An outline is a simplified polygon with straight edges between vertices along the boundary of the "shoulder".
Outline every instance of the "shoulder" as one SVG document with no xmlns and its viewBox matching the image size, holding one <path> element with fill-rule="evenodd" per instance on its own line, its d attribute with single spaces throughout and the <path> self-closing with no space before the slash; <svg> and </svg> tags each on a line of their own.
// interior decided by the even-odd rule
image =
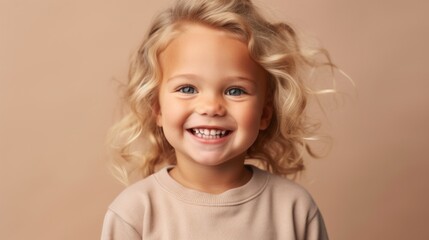
<svg viewBox="0 0 429 240">
<path fill-rule="evenodd" d="M 266 188 L 274 194 L 287 195 L 291 198 L 301 198 L 305 199 L 312 200 L 312 198 L 308 191 L 303 187 L 297 183 L 285 177 L 279 176 L 260 169 L 252 166 L 253 170 L 255 171 L 257 175 L 266 175 L 263 177 L 268 179 Z"/>
<path fill-rule="evenodd" d="M 286 193 L 290 196 L 312 200 L 312 198 L 309 192 L 303 187 L 299 184 L 287 178 L 268 173 L 266 173 L 270 175 L 270 187 L 280 192 L 281 193 Z"/>
<path fill-rule="evenodd" d="M 124 221 L 130 224 L 140 221 L 146 209 L 150 204 L 152 195 L 154 195 L 154 192 L 158 189 L 156 180 L 155 180 L 153 175 L 152 175 L 144 179 L 140 180 L 124 189 L 113 201 L 109 206 L 109 210 Z"/>
<path fill-rule="evenodd" d="M 266 176 L 268 180 L 265 188 L 258 200 L 262 205 L 270 209 L 269 216 L 265 219 L 270 219 L 273 226 L 277 229 L 281 229 L 283 230 L 278 232 L 289 236 L 291 231 L 297 239 L 328 239 L 323 219 L 318 207 L 309 192 L 303 187 L 297 183 L 286 178 L 275 175 L 262 170 L 256 169 L 257 174 L 262 174 Z M 288 239 L 291 237 L 284 237 Z"/>
<path fill-rule="evenodd" d="M 318 208 L 310 193 L 303 187 L 297 183 L 284 177 L 279 176 L 266 172 L 269 176 L 269 180 L 266 189 L 267 193 L 272 196 L 272 200 L 277 203 L 286 206 L 293 207 L 295 211 L 303 213 L 306 212 L 309 216 L 309 217 L 313 216 L 318 212 Z"/>
</svg>

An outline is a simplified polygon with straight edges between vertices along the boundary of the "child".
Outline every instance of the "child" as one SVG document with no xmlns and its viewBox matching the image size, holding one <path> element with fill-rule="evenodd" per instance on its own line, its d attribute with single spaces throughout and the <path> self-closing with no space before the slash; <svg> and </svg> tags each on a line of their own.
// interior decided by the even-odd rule
<svg viewBox="0 0 429 240">
<path fill-rule="evenodd" d="M 270 23 L 261 16 L 249 0 L 178 0 L 175 5 L 157 17 L 134 59 L 131 68 L 126 93 L 126 100 L 131 112 L 113 129 L 113 141 L 117 146 L 121 155 L 116 167 L 126 179 L 130 173 L 136 170 L 146 177 L 124 190 L 110 206 L 103 225 L 102 239 L 278 239 L 328 239 L 322 216 L 312 198 L 303 188 L 283 177 L 303 170 L 302 152 L 306 150 L 311 154 L 310 148 L 305 144 L 305 139 L 311 135 L 311 126 L 304 117 L 307 99 L 311 91 L 304 83 L 302 75 L 307 69 L 325 64 L 334 67 L 330 61 L 320 62 L 313 58 L 314 52 L 307 52 L 301 48 L 291 27 L 283 23 Z M 251 159 L 261 168 L 248 164 Z"/>
</svg>

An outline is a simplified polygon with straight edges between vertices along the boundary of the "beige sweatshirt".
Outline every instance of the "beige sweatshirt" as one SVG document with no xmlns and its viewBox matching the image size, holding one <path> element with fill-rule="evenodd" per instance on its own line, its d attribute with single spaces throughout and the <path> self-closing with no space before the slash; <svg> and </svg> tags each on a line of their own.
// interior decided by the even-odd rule
<svg viewBox="0 0 429 240">
<path fill-rule="evenodd" d="M 306 190 L 291 181 L 268 173 L 252 166 L 253 175 L 250 181 L 244 185 L 217 195 L 201 192 L 186 188 L 171 178 L 168 172 L 168 167 L 128 187 L 114 200 L 106 214 L 103 227 L 101 239 L 130 240 L 138 239 L 205 240 L 273 240 L 277 239 L 288 240 L 300 239 L 323 240 L 328 239 L 327 234 L 322 217 L 316 205 Z"/>
</svg>

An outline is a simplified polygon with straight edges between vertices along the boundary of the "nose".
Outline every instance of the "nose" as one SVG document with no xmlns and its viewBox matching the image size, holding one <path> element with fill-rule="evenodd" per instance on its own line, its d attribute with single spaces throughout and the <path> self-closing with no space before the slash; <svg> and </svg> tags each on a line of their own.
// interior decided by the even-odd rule
<svg viewBox="0 0 429 240">
<path fill-rule="evenodd" d="M 195 109 L 196 112 L 201 115 L 210 116 L 208 117 L 224 116 L 226 113 L 226 109 L 224 105 L 225 105 L 223 97 L 219 96 L 217 96 L 213 94 L 214 95 L 210 95 L 202 96 L 197 100 L 197 105 Z"/>
</svg>

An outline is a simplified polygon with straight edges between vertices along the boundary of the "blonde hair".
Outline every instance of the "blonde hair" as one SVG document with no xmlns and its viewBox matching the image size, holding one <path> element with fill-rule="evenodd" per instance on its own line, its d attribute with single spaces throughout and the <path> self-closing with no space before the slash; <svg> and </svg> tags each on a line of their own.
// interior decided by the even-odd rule
<svg viewBox="0 0 429 240">
<path fill-rule="evenodd" d="M 312 136 L 317 128 L 307 120 L 305 112 L 309 95 L 315 93 L 305 83 L 305 74 L 310 69 L 322 66 L 334 67 L 326 51 L 322 49 L 309 50 L 302 48 L 292 27 L 285 23 L 271 23 L 262 16 L 250 0 L 178 0 L 174 6 L 164 11 L 157 16 L 142 44 L 133 58 L 129 72 L 129 77 L 124 94 L 126 104 L 130 110 L 123 119 L 113 127 L 110 133 L 110 140 L 117 155 L 114 163 L 117 177 L 126 183 L 132 172 L 138 172 L 144 177 L 153 173 L 161 166 L 175 163 L 174 150 L 164 137 L 162 131 L 156 124 L 154 112 L 158 105 L 158 88 L 160 84 L 161 74 L 158 56 L 181 30 L 181 26 L 190 23 L 200 24 L 232 33 L 248 45 L 249 52 L 254 61 L 264 68 L 269 76 L 270 102 L 273 108 L 273 115 L 268 128 L 260 132 L 255 142 L 248 150 L 246 158 L 256 159 L 262 167 L 275 174 L 282 175 L 294 174 L 304 169 L 303 154 L 306 150 L 310 155 L 315 156 L 305 140 Z M 319 56 L 325 56 L 321 60 Z"/>
</svg>

